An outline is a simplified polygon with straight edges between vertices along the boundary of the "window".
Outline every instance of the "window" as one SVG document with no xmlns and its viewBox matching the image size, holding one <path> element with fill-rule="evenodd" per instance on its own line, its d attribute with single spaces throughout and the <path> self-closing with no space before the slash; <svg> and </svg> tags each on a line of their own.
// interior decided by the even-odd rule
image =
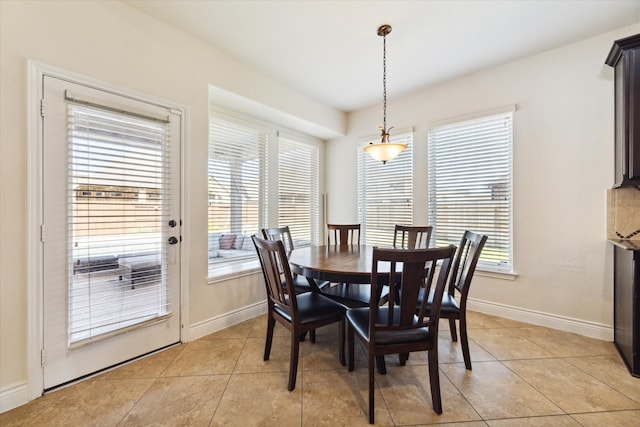
<svg viewBox="0 0 640 427">
<path fill-rule="evenodd" d="M 359 147 L 358 164 L 358 198 L 359 222 L 361 226 L 363 243 L 370 245 L 392 245 L 395 224 L 411 225 L 413 221 L 413 150 L 412 145 L 413 135 L 411 130 L 391 135 L 390 142 L 398 142 L 407 143 L 408 147 L 395 159 L 384 164 L 375 160 L 361 149 L 364 144 Z"/>
<path fill-rule="evenodd" d="M 169 297 L 169 279 L 166 272 L 168 254 L 162 227 L 171 217 L 173 192 L 170 162 L 172 151 L 172 126 L 170 117 L 130 112 L 112 107 L 104 99 L 90 100 L 67 90 L 65 94 L 68 115 L 66 120 L 67 132 L 67 179 L 68 285 L 68 345 L 73 348 L 172 314 Z M 133 199 L 143 189 L 161 194 L 157 202 Z M 122 291 L 137 286 L 144 287 L 144 293 Z M 138 268 L 141 264 L 145 265 L 144 271 Z"/>
<path fill-rule="evenodd" d="M 211 110 L 208 167 L 208 251 L 210 271 L 234 262 L 257 259 L 256 252 L 251 239 L 266 223 L 267 156 L 266 151 L 268 135 L 266 125 L 243 118 L 239 118 L 217 110 Z"/>
<path fill-rule="evenodd" d="M 276 125 L 216 107 L 212 107 L 210 115 L 210 126 L 208 168 L 208 243 L 209 277 L 214 280 L 225 279 L 231 276 L 251 273 L 259 267 L 255 250 L 251 237 L 265 227 L 289 226 L 295 247 L 319 243 L 321 222 L 320 213 L 320 159 L 321 141 L 291 130 L 279 130 Z"/>
<path fill-rule="evenodd" d="M 489 235 L 478 264 L 478 268 L 512 272 L 512 120 L 513 108 L 509 111 L 431 128 L 428 133 L 429 153 L 429 225 L 434 226 L 435 245 L 458 244 L 465 229 Z"/>
<path fill-rule="evenodd" d="M 281 133 L 279 137 L 278 180 L 278 226 L 289 226 L 295 247 L 319 243 L 319 238 L 319 151 L 318 142 L 311 141 L 306 138 L 291 134 Z"/>
</svg>

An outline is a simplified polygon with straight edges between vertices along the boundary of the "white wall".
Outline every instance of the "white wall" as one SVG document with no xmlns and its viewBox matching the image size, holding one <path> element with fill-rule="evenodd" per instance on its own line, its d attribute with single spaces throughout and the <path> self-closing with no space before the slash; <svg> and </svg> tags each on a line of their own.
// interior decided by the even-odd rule
<svg viewBox="0 0 640 427">
<path fill-rule="evenodd" d="M 183 219 L 188 233 L 182 247 L 189 256 L 184 266 L 188 273 L 188 290 L 190 301 L 186 330 L 195 326 L 203 331 L 203 323 L 215 319 L 218 325 L 225 323 L 223 316 L 264 301 L 264 289 L 258 274 L 226 282 L 207 285 L 207 155 L 209 84 L 234 95 L 234 100 L 248 98 L 265 109 L 283 112 L 290 127 L 297 122 L 308 123 L 318 136 L 343 134 L 346 121 L 344 114 L 321 104 L 263 76 L 228 56 L 156 21 L 119 2 L 107 1 L 4 1 L 0 2 L 0 194 L 0 411 L 25 401 L 29 371 L 34 355 L 27 354 L 28 312 L 27 290 L 35 284 L 28 282 L 28 191 L 29 187 L 28 116 L 28 60 L 33 60 L 121 87 L 163 98 L 188 107 L 188 132 L 185 176 L 187 212 Z"/>
<path fill-rule="evenodd" d="M 414 224 L 427 224 L 427 129 L 431 123 L 513 104 L 519 109 L 514 115 L 514 150 L 513 159 L 514 203 L 513 216 L 515 281 L 478 276 L 474 280 L 470 295 L 471 305 L 478 310 L 612 340 L 613 309 L 612 302 L 612 250 L 606 239 L 606 190 L 613 185 L 614 142 L 613 69 L 605 65 L 604 61 L 614 40 L 640 32 L 640 24 L 626 28 L 471 75 L 388 102 L 388 125 L 398 128 L 414 126 L 415 162 L 414 169 L 415 201 Z M 350 114 L 348 136 L 328 142 L 326 156 L 333 173 L 328 173 L 326 186 L 329 197 L 328 220 L 334 222 L 357 222 L 356 153 L 357 139 L 375 132 L 380 123 L 380 107 Z M 464 48 L 456 52 L 464 55 Z M 400 70 L 394 76 L 401 78 Z"/>
</svg>

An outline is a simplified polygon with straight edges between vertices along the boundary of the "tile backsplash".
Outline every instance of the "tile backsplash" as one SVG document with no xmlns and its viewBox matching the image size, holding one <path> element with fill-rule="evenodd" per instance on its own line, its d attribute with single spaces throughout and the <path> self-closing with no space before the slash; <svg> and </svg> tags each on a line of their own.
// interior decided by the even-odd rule
<svg viewBox="0 0 640 427">
<path fill-rule="evenodd" d="M 633 187 L 622 187 L 608 190 L 607 195 L 607 239 L 619 239 L 640 240 L 640 189 Z"/>
</svg>

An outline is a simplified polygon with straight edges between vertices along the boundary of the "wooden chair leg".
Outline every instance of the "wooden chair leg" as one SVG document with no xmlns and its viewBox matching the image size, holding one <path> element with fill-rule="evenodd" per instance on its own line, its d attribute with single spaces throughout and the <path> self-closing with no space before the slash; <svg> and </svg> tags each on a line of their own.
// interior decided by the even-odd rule
<svg viewBox="0 0 640 427">
<path fill-rule="evenodd" d="M 462 349 L 464 362 L 465 362 L 465 366 L 467 370 L 472 370 L 471 362 L 470 357 L 470 352 L 468 340 L 466 320 L 466 316 L 464 312 L 462 312 L 460 318 L 460 333 Z"/>
<path fill-rule="evenodd" d="M 457 337 L 456 328 L 455 318 L 449 318 L 449 324 L 451 336 L 452 341 L 456 342 L 457 341 Z"/>
<path fill-rule="evenodd" d="M 386 369 L 386 365 L 384 355 L 378 355 L 380 356 L 376 356 L 376 364 L 379 374 L 384 375 L 387 373 Z"/>
<path fill-rule="evenodd" d="M 342 366 L 346 366 L 345 353 L 345 335 L 344 337 L 345 322 L 344 318 L 342 318 L 338 325 L 339 331 L 339 356 L 340 362 Z"/>
<path fill-rule="evenodd" d="M 374 425 L 375 411 L 375 405 L 374 401 L 375 389 L 375 380 L 374 376 L 375 372 L 375 358 L 371 348 L 369 348 L 368 366 L 369 384 L 369 423 Z"/>
<path fill-rule="evenodd" d="M 409 353 L 401 353 L 397 356 L 399 356 L 399 365 L 401 366 L 405 366 L 407 361 L 409 357 Z"/>
<path fill-rule="evenodd" d="M 434 411 L 438 414 L 442 414 L 442 407 L 441 398 L 439 377 L 438 358 L 437 350 L 429 350 L 428 353 L 429 377 L 430 377 L 430 386 L 432 398 L 432 403 Z"/>
<path fill-rule="evenodd" d="M 348 371 L 354 371 L 354 358 L 355 360 L 354 353 L 354 332 L 353 328 L 349 325 L 347 325 L 347 335 L 348 357 Z"/>
<path fill-rule="evenodd" d="M 275 319 L 269 314 L 267 325 L 267 330 L 265 346 L 263 360 L 266 361 L 269 359 L 271 347 L 272 347 L 272 343 L 273 333 L 275 325 Z"/>
<path fill-rule="evenodd" d="M 311 343 L 315 343 L 316 341 L 316 333 L 315 329 L 314 329 L 309 332 L 310 338 Z"/>
<path fill-rule="evenodd" d="M 290 365 L 288 386 L 288 390 L 291 391 L 295 388 L 297 372 L 300 336 L 299 334 L 294 331 L 291 335 L 291 344 Z"/>
</svg>

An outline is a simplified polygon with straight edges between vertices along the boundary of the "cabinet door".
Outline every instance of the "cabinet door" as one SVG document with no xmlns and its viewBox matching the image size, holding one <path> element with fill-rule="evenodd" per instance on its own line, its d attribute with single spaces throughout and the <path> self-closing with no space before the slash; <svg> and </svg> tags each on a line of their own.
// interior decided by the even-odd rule
<svg viewBox="0 0 640 427">
<path fill-rule="evenodd" d="M 625 71 L 625 61 L 621 59 L 615 66 L 615 185 L 620 186 L 627 182 L 629 164 L 628 159 L 628 148 L 626 126 L 626 110 L 625 82 L 628 78 L 628 74 Z"/>
<path fill-rule="evenodd" d="M 629 50 L 625 52 L 624 59 L 626 71 L 628 78 L 626 79 L 627 87 L 625 91 L 626 99 L 627 136 L 628 140 L 628 180 L 636 182 L 640 182 L 640 48 Z"/>
<path fill-rule="evenodd" d="M 635 376 L 640 376 L 640 251 L 631 251 L 615 246 L 614 251 L 614 342 L 631 374 Z"/>
</svg>

